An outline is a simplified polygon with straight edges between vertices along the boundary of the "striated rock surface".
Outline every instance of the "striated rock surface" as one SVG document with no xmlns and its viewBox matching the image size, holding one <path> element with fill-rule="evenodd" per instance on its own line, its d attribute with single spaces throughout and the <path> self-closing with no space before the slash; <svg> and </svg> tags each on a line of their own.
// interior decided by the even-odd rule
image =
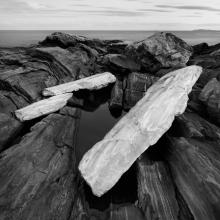
<svg viewBox="0 0 220 220">
<path fill-rule="evenodd" d="M 85 154 L 79 165 L 79 169 L 83 177 L 91 187 L 94 194 L 100 196 L 107 191 L 118 181 L 121 176 L 146 149 L 151 145 L 155 144 L 162 135 L 170 128 L 175 116 L 183 113 L 186 107 L 188 99 L 188 94 L 200 75 L 202 71 L 201 67 L 195 66 L 191 66 L 170 73 L 160 79 L 148 90 L 146 94 L 127 115 L 122 118 L 104 138 Z"/>
<path fill-rule="evenodd" d="M 124 91 L 124 101 L 123 106 L 125 110 L 128 110 L 134 106 L 145 94 L 145 93 L 150 86 L 154 84 L 158 79 L 158 78 L 153 76 L 149 74 L 143 74 L 135 72 L 131 72 L 125 80 L 126 87 Z"/>
<path fill-rule="evenodd" d="M 215 120 L 216 123 L 220 124 L 220 82 L 215 78 L 213 78 L 213 79 L 209 81 L 200 94 L 199 99 L 206 105 L 208 114 L 209 115 L 211 119 Z"/>
<path fill-rule="evenodd" d="M 19 143 L 13 146 L 1 154 L 0 167 L 0 219 L 5 220 L 22 220 L 26 219 L 41 220 L 52 220 L 69 219 L 70 215 L 73 210 L 75 216 L 79 214 L 78 204 L 75 203 L 80 200 L 78 197 L 79 190 L 78 189 L 75 162 L 76 164 L 75 153 L 76 136 L 78 127 L 78 119 L 74 116 L 55 114 L 51 114 L 31 128 L 31 131 L 21 139 Z M 74 108 L 72 114 L 77 115 Z"/>
<path fill-rule="evenodd" d="M 133 51 L 133 57 L 135 57 L 143 63 L 146 59 L 146 68 L 148 65 L 148 60 L 149 55 L 146 54 L 151 54 L 159 63 L 154 62 L 153 66 L 164 67 L 176 67 L 176 66 L 180 67 L 185 66 L 189 59 L 192 54 L 192 49 L 189 45 L 179 38 L 172 34 L 170 33 L 160 32 L 153 35 L 142 41 L 136 42 L 135 43 L 128 46 L 127 51 L 131 56 Z M 158 65 L 161 64 L 161 66 Z M 148 68 L 151 71 L 150 69 Z"/>
<path fill-rule="evenodd" d="M 143 155 L 140 159 L 137 160 L 138 172 L 138 205 L 144 213 L 146 219 L 172 220 L 178 220 L 179 213 L 179 209 L 175 193 L 175 189 L 168 169 L 164 162 L 160 161 L 151 161 L 147 155 Z"/>
<path fill-rule="evenodd" d="M 219 163 L 220 149 L 220 143 L 218 142 L 201 139 L 185 138 L 181 137 L 179 138 L 170 138 L 169 152 L 165 156 L 168 163 L 171 168 L 172 175 L 175 183 L 178 189 L 186 203 L 195 220 L 208 220 L 206 219 L 214 220 L 218 219 L 220 215 L 219 203 L 220 193 L 220 167 Z"/>
</svg>

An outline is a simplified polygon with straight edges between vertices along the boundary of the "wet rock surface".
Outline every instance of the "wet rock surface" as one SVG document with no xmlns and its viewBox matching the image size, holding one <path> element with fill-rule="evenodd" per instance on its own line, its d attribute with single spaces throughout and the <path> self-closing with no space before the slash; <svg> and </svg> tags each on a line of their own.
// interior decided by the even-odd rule
<svg viewBox="0 0 220 220">
<path fill-rule="evenodd" d="M 220 150 L 220 108 L 219 84 L 220 78 L 220 44 L 210 46 L 204 43 L 191 47 L 174 35 L 169 33 L 158 33 L 140 42 L 126 42 L 118 40 L 104 40 L 94 39 L 57 32 L 50 35 L 43 41 L 36 45 L 24 48 L 0 48 L 0 204 L 0 219 L 5 220 L 13 219 L 24 220 L 116 220 L 141 219 L 163 220 L 167 219 L 184 220 L 218 220 L 220 215 L 220 168 L 219 164 Z M 170 72 L 183 66 L 194 64 L 204 67 L 203 72 L 190 93 L 187 109 L 182 115 L 177 116 L 169 130 L 161 137 L 157 143 L 146 151 L 121 178 L 113 189 L 100 198 L 95 197 L 79 173 L 76 160 L 76 155 L 80 148 L 77 144 L 81 111 L 93 112 L 102 104 L 108 102 L 109 109 L 113 117 L 120 117 L 123 111 L 129 111 L 158 79 Z M 116 83 L 100 90 L 94 91 L 85 90 L 73 94 L 65 107 L 54 113 L 26 122 L 21 122 L 16 119 L 14 112 L 37 101 L 44 99 L 42 92 L 45 88 L 54 86 L 93 75 L 107 70 L 116 76 Z"/>
</svg>

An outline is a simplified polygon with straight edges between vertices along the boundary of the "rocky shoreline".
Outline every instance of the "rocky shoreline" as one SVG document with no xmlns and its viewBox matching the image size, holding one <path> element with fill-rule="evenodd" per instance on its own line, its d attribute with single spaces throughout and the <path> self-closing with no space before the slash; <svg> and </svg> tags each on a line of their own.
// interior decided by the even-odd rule
<svg viewBox="0 0 220 220">
<path fill-rule="evenodd" d="M 38 44 L 23 48 L 0 48 L 0 152 L 0 219 L 5 220 L 11 219 L 56 220 L 100 220 L 106 219 L 123 220 L 138 219 L 184 220 L 193 219 L 205 220 L 219 219 L 220 213 L 220 167 L 219 163 L 220 151 L 220 44 L 210 46 L 205 43 L 193 46 L 188 45 L 182 40 L 170 33 L 158 33 L 142 41 L 136 42 L 125 42 L 118 40 L 107 40 L 91 39 L 57 32 L 50 35 L 44 40 Z M 172 71 L 190 65 L 197 65 L 203 67 L 203 71 L 189 96 L 189 100 L 186 112 L 177 117 L 170 128 L 155 145 L 149 148 L 133 165 L 131 178 L 119 180 L 129 185 L 129 181 L 134 182 L 128 186 L 124 186 L 128 194 L 134 194 L 131 200 L 118 196 L 114 189 L 108 193 L 107 197 L 111 198 L 105 209 L 99 208 L 103 198 L 97 199 L 88 191 L 87 187 L 79 173 L 76 156 L 77 152 L 77 137 L 82 109 L 92 111 L 104 102 L 108 102 L 111 114 L 115 117 L 119 117 L 123 111 L 129 111 L 144 95 L 147 90 L 161 77 Z M 46 88 L 108 71 L 115 75 L 117 83 L 99 91 L 85 91 L 74 94 L 65 107 L 55 113 L 32 120 L 24 122 L 19 121 L 15 116 L 15 111 L 43 99 L 42 91 Z"/>
</svg>

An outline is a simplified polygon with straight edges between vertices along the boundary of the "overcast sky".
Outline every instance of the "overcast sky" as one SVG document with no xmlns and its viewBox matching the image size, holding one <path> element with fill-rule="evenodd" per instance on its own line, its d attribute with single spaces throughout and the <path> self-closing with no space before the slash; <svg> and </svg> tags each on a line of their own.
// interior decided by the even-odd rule
<svg viewBox="0 0 220 220">
<path fill-rule="evenodd" d="M 220 30 L 220 0 L 0 0 L 0 29 L 30 29 L 71 30 L 181 30 L 204 29 L 216 29 Z"/>
</svg>

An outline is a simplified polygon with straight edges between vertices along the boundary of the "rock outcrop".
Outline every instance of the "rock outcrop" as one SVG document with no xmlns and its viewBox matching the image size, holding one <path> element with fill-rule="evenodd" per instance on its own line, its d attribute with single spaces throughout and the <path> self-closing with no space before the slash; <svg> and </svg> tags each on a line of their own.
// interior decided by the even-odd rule
<svg viewBox="0 0 220 220">
<path fill-rule="evenodd" d="M 220 176 L 219 157 L 220 137 L 219 118 L 220 44 L 210 46 L 204 43 L 191 47 L 174 35 L 167 33 L 158 33 L 142 41 L 134 42 L 115 40 L 102 40 L 56 32 L 50 35 L 39 44 L 21 48 L 0 48 L 0 216 L 0 220 L 30 220 L 133 220 L 154 219 L 197 220 L 219 220 Z M 87 174 L 103 184 L 92 185 L 100 194 L 112 187 L 117 182 L 114 187 L 101 197 L 96 197 L 82 178 L 78 169 L 78 155 L 82 155 L 83 146 L 77 143 L 77 134 L 80 128 L 79 121 L 83 110 L 92 115 L 103 103 L 108 104 L 111 115 L 116 118 L 125 115 L 124 119 L 107 134 L 104 140 L 97 144 L 100 148 L 95 155 Z M 50 105 L 42 94 L 44 89 L 92 76 L 104 72 L 109 72 L 115 75 L 115 83 L 99 90 L 83 90 L 69 94 L 68 100 L 62 99 L 60 107 L 47 111 L 33 107 L 35 102 Z M 195 64 L 202 66 L 204 70 L 191 90 L 184 91 L 184 82 L 189 81 L 192 86 L 194 78 L 186 78 L 180 67 Z M 16 111 L 30 108 L 26 113 L 31 116 L 37 112 L 40 117 L 26 121 L 16 119 Z M 178 78 L 179 86 L 169 90 L 162 86 L 158 88 L 159 83 L 168 84 Z M 174 118 L 174 109 L 185 110 L 188 92 L 190 92 L 187 107 L 184 113 Z M 182 73 L 180 78 L 169 72 L 176 71 Z M 148 91 L 152 96 L 140 101 Z M 93 150 L 86 155 L 93 157 Z M 187 67 L 192 70 L 200 67 Z M 98 127 L 96 123 L 90 126 Z"/>
</svg>

